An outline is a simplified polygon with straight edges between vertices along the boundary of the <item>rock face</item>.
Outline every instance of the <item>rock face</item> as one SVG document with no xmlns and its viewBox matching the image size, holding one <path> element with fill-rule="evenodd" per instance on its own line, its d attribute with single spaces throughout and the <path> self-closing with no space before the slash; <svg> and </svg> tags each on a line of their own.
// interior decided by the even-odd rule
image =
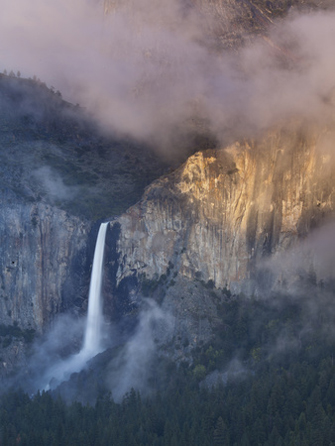
<svg viewBox="0 0 335 446">
<path fill-rule="evenodd" d="M 331 6 L 328 0 L 292 0 L 288 2 L 284 0 L 278 0 L 271 2 L 264 0 L 251 1 L 247 0 L 178 0 L 167 2 L 168 7 L 164 9 L 159 1 L 155 4 L 151 1 L 153 14 L 143 13 L 143 4 L 132 0 L 103 0 L 104 14 L 116 14 L 120 9 L 135 20 L 149 24 L 159 24 L 160 19 L 163 26 L 167 26 L 171 20 L 171 10 L 179 13 L 179 18 L 183 16 L 187 17 L 188 12 L 202 17 L 203 33 L 207 35 L 206 45 L 210 39 L 214 43 L 216 48 L 236 48 L 253 39 L 255 35 L 264 35 L 275 18 L 285 16 L 291 8 L 307 11 Z"/>
<path fill-rule="evenodd" d="M 82 304 L 86 299 L 90 262 L 93 256 L 93 251 L 88 254 L 85 249 L 94 250 L 95 236 L 92 247 L 89 232 L 93 221 L 122 213 L 140 197 L 146 184 L 166 170 L 166 164 L 151 153 L 145 158 L 145 147 L 127 140 L 104 136 L 90 119 L 80 108 L 63 101 L 61 96 L 39 81 L 0 74 L 0 240 L 0 324 L 8 325 L 16 322 L 21 329 L 30 328 L 41 331 L 57 312 Z M 85 281 L 85 293 L 81 288 Z"/>
<path fill-rule="evenodd" d="M 213 281 L 216 287 L 227 288 L 235 292 L 254 293 L 257 265 L 297 244 L 314 228 L 318 227 L 330 217 L 334 208 L 334 183 L 332 176 L 335 169 L 331 154 L 334 136 L 330 130 L 305 132 L 301 127 L 284 131 L 272 131 L 262 139 L 236 143 L 224 149 L 208 151 L 191 156 L 183 166 L 171 174 L 156 181 L 146 189 L 143 199 L 118 219 L 120 230 L 117 246 L 119 264 L 116 276 L 117 283 L 133 275 L 154 279 L 167 274 L 173 269 L 175 275 L 189 279 L 198 279 L 204 282 Z"/>
<path fill-rule="evenodd" d="M 145 186 L 167 169 L 167 163 L 152 152 L 148 153 L 144 145 L 129 140 L 102 134 L 98 127 L 82 109 L 62 100 L 61 95 L 37 79 L 26 79 L 0 73 L 0 296 L 0 377 L 12 372 L 14 366 L 20 363 L 34 334 L 44 332 L 59 312 L 84 313 L 87 306 L 90 266 L 93 256 L 98 224 L 91 223 L 107 216 L 119 215 L 138 200 L 141 196 Z"/>
<path fill-rule="evenodd" d="M 30 328 L 40 332 L 55 315 L 80 296 L 81 288 L 85 279 L 85 266 L 87 253 L 88 225 L 76 217 L 70 217 L 67 213 L 56 208 L 43 204 L 15 204 L 0 208 L 0 263 L 0 323 L 6 325 L 18 324 L 21 329 Z"/>
</svg>

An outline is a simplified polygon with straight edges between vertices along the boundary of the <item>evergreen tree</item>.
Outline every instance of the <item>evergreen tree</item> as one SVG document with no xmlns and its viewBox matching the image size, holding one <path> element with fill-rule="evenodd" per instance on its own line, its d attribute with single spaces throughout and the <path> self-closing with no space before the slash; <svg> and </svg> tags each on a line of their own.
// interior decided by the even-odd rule
<svg viewBox="0 0 335 446">
<path fill-rule="evenodd" d="M 227 429 L 226 425 L 223 420 L 221 416 L 220 416 L 217 421 L 215 427 L 213 435 L 214 445 L 217 446 L 222 446 L 220 445 L 228 446 L 230 445 L 228 432 Z"/>
</svg>

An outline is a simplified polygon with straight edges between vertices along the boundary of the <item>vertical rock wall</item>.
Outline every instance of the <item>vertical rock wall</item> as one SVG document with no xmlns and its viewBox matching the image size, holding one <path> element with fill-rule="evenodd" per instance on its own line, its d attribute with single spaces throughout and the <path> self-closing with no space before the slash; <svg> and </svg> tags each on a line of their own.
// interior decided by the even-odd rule
<svg viewBox="0 0 335 446">
<path fill-rule="evenodd" d="M 176 273 L 190 279 L 212 280 L 217 287 L 227 287 L 235 291 L 241 291 L 242 284 L 253 283 L 256 265 L 277 253 L 285 251 L 305 237 L 312 229 L 320 225 L 331 216 L 334 208 L 334 184 L 333 177 L 335 170 L 331 149 L 335 140 L 333 133 L 325 129 L 306 132 L 301 128 L 287 131 L 273 131 L 261 139 L 236 143 L 226 149 L 195 153 L 183 166 L 170 175 L 158 180 L 148 187 L 141 201 L 118 219 L 121 228 L 117 246 L 119 262 L 117 281 L 135 274 L 151 278 L 159 277 L 173 267 Z"/>
<path fill-rule="evenodd" d="M 80 286 L 83 285 L 86 259 L 86 250 L 88 234 L 88 224 L 84 223 L 77 218 L 71 217 L 57 208 L 41 204 L 19 204 L 0 207 L 0 323 L 7 325 L 17 323 L 22 328 L 32 328 L 39 331 L 65 306 L 80 296 Z"/>
</svg>

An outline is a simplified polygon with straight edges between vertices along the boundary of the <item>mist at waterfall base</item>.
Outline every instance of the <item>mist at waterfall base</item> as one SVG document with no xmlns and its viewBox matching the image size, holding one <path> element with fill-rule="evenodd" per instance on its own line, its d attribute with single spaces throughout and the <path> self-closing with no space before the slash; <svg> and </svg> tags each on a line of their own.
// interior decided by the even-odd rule
<svg viewBox="0 0 335 446">
<path fill-rule="evenodd" d="M 39 345 L 35 346 L 35 353 L 33 356 L 33 363 L 45 364 L 45 368 L 40 368 L 41 373 L 36 383 L 38 387 L 48 390 L 57 386 L 63 381 L 68 379 L 72 373 L 78 372 L 84 368 L 89 360 L 100 352 L 105 348 L 103 340 L 106 332 L 102 312 L 101 292 L 102 288 L 104 252 L 106 234 L 109 223 L 101 223 L 96 242 L 92 268 L 89 293 L 87 318 L 84 324 L 83 319 L 75 320 L 69 315 L 62 315 L 48 334 L 46 339 Z M 79 353 L 74 354 L 64 359 L 57 357 L 60 351 L 69 343 L 84 334 L 82 347 Z"/>
<path fill-rule="evenodd" d="M 98 394 L 98 390 L 94 388 L 95 376 L 99 375 L 99 385 L 105 392 L 110 391 L 115 401 L 120 402 L 124 395 L 133 388 L 145 395 L 151 392 L 152 388 L 150 380 L 156 373 L 155 366 L 160 345 L 172 338 L 174 317 L 162 310 L 156 302 L 150 299 L 145 299 L 140 312 L 136 329 L 125 338 L 121 336 L 117 328 L 112 325 L 103 323 L 101 328 L 101 353 L 96 356 L 94 352 L 87 356 L 82 353 L 83 349 L 77 353 L 70 353 L 75 347 L 79 349 L 82 343 L 83 335 L 86 328 L 86 319 L 78 320 L 67 314 L 59 317 L 42 342 L 36 343 L 33 347 L 33 352 L 28 365 L 28 376 L 25 372 L 20 375 L 18 382 L 23 389 L 30 393 L 34 393 L 40 390 L 51 390 L 59 394 L 67 401 L 78 400 L 82 402 L 94 404 Z"/>
<path fill-rule="evenodd" d="M 133 388 L 145 393 L 149 388 L 150 369 L 153 363 L 158 343 L 162 344 L 171 336 L 173 325 L 173 318 L 168 312 L 163 312 L 156 302 L 150 299 L 145 299 L 142 304 L 142 308 L 138 318 L 138 323 L 135 332 L 131 334 L 124 344 L 120 346 L 124 340 L 119 336 L 117 328 L 110 324 L 105 323 L 102 312 L 102 294 L 101 294 L 103 275 L 104 247 L 108 223 L 102 223 L 99 230 L 95 249 L 91 276 L 87 318 L 74 319 L 70 314 L 61 315 L 42 341 L 35 344 L 33 348 L 33 353 L 30 359 L 30 378 L 24 385 L 31 393 L 40 390 L 55 390 L 63 383 L 69 380 L 74 373 L 78 373 L 90 366 L 90 361 L 101 352 L 108 349 L 112 358 L 107 366 L 103 386 L 111 391 L 115 400 L 120 401 L 126 392 Z M 76 387 L 75 381 L 66 386 L 65 400 L 72 397 L 68 387 Z M 69 354 L 69 350 L 83 343 L 79 352 Z M 110 352 L 118 345 L 118 349 L 115 354 Z M 85 400 L 86 394 L 80 396 Z M 93 393 L 93 399 L 98 396 Z"/>
</svg>

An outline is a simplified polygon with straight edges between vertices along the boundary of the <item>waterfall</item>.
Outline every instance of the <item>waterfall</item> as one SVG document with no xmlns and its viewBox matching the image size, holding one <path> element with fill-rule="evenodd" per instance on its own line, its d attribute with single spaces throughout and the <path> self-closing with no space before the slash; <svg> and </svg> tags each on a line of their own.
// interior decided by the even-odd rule
<svg viewBox="0 0 335 446">
<path fill-rule="evenodd" d="M 44 373 L 41 379 L 42 389 L 47 390 L 54 388 L 62 382 L 69 378 L 72 373 L 78 372 L 84 368 L 87 361 L 102 351 L 101 340 L 103 318 L 102 313 L 101 293 L 103 270 L 103 265 L 105 241 L 108 223 L 102 223 L 100 227 L 96 243 L 93 261 L 88 302 L 88 309 L 85 333 L 83 346 L 80 352 L 70 357 L 65 360 L 61 360 L 51 365 Z"/>
<path fill-rule="evenodd" d="M 85 336 L 82 352 L 84 352 L 88 355 L 100 352 L 102 317 L 101 288 L 102 284 L 104 252 L 106 235 L 108 223 L 102 223 L 100 226 L 95 248 L 91 277 L 89 293 L 88 308 Z"/>
</svg>

